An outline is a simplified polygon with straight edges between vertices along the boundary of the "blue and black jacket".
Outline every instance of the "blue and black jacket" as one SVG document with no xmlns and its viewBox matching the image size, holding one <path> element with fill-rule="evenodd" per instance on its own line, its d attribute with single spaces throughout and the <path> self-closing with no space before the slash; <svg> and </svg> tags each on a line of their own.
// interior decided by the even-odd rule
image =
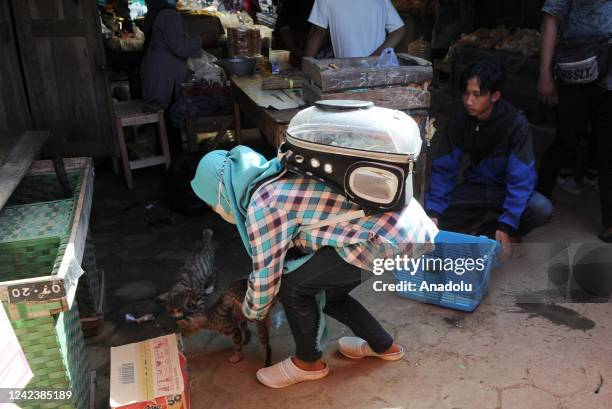
<svg viewBox="0 0 612 409">
<path fill-rule="evenodd" d="M 461 166 L 465 155 L 469 155 L 471 164 L 463 173 L 463 182 L 495 186 L 505 186 L 507 191 L 503 206 L 503 212 L 499 218 L 499 229 L 510 234 L 518 228 L 520 219 L 533 192 L 536 181 L 536 173 L 531 132 L 528 122 L 523 113 L 504 100 L 499 100 L 495 105 L 490 118 L 484 121 L 480 121 L 470 116 L 464 108 L 450 120 L 446 134 L 442 136 L 439 153 L 433 162 L 430 182 L 426 197 L 425 207 L 430 216 L 439 218 L 450 205 L 452 192 L 457 184 Z"/>
</svg>

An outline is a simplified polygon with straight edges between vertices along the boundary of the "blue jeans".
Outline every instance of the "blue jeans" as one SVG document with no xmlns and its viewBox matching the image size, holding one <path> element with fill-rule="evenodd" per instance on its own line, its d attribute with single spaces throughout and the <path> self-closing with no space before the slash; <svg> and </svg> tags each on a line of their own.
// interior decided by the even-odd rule
<svg viewBox="0 0 612 409">
<path fill-rule="evenodd" d="M 440 229 L 459 232 L 470 232 L 474 226 L 482 226 L 488 215 L 493 215 L 497 217 L 504 211 L 503 206 L 506 195 L 506 187 L 469 183 L 458 184 L 452 193 L 450 205 L 440 218 L 439 225 Z M 535 190 L 527 203 L 521 218 L 519 226 L 513 236 L 522 236 L 534 229 L 551 221 L 554 208 L 549 199 Z M 495 218 L 490 229 L 493 234 L 497 226 Z M 490 231 L 483 231 L 482 234 L 491 235 Z"/>
</svg>

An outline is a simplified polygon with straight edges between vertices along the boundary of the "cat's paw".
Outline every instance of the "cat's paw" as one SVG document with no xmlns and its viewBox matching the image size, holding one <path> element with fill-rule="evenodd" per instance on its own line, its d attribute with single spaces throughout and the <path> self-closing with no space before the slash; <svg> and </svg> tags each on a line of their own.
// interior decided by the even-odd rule
<svg viewBox="0 0 612 409">
<path fill-rule="evenodd" d="M 236 352 L 228 359 L 230 363 L 235 364 L 241 361 L 242 359 L 242 354 L 238 352 Z"/>
<path fill-rule="evenodd" d="M 191 327 L 190 322 L 187 320 L 177 320 L 176 323 L 182 335 L 187 337 L 191 336 L 195 332 Z"/>
</svg>

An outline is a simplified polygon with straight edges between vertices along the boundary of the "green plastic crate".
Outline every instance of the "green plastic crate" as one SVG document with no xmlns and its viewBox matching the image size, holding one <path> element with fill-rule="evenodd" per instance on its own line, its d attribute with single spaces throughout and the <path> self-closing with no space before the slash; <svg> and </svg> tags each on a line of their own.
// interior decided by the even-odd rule
<svg viewBox="0 0 612 409">
<path fill-rule="evenodd" d="M 74 199 L 68 199 L 55 201 L 5 207 L 0 210 L 0 242 L 18 241 L 32 239 L 55 237 L 62 237 L 68 235 L 71 226 L 75 201 Z"/>
<path fill-rule="evenodd" d="M 11 206 L 28 204 L 66 199 L 60 185 L 58 177 L 55 173 L 42 173 L 34 175 L 26 175 L 21 181 L 7 202 L 5 206 Z M 72 198 L 77 197 L 81 185 L 83 174 L 81 170 L 67 172 L 68 181 L 72 192 Z"/>
<path fill-rule="evenodd" d="M 70 310 L 56 314 L 36 318 L 14 319 L 13 315 L 9 314 L 15 333 L 33 373 L 33 377 L 27 385 L 26 389 L 56 389 L 71 390 L 74 397 L 71 401 L 26 401 L 17 403 L 22 409 L 87 409 L 89 398 L 89 372 L 83 335 L 80 322 L 76 299 Z M 63 239 L 56 237 L 0 243 L 0 279 L 4 281 L 57 275 L 67 243 L 66 235 Z M 59 310 L 63 306 L 60 300 L 51 300 L 44 303 L 21 303 L 15 304 L 20 317 L 27 317 L 31 314 L 41 311 Z"/>
<path fill-rule="evenodd" d="M 89 400 L 90 389 L 89 380 L 89 369 L 84 340 L 79 319 L 78 307 L 75 300 L 70 310 L 57 315 L 17 321 L 12 322 L 15 333 L 32 371 L 33 377 L 25 389 L 55 389 L 72 390 L 73 398 L 69 401 L 38 401 L 16 402 L 22 409 L 87 409 Z"/>
<path fill-rule="evenodd" d="M 39 277 L 49 276 L 58 268 L 64 253 L 67 243 L 67 239 L 61 239 L 57 237 L 42 238 L 29 240 L 24 240 L 0 243 L 0 281 L 4 282 L 9 281 Z"/>
<path fill-rule="evenodd" d="M 72 194 L 70 198 L 65 198 L 55 172 L 34 174 L 24 177 L 0 214 L 0 234 L 5 234 L 0 240 L 0 282 L 57 275 L 67 246 L 76 201 L 79 196 L 85 168 L 67 172 Z M 23 409 L 88 409 L 90 388 L 88 362 L 86 358 L 85 347 L 76 299 L 68 311 L 53 313 L 65 307 L 65 300 L 52 300 L 40 303 L 22 302 L 11 305 L 4 304 L 19 342 L 34 374 L 26 389 L 63 389 L 72 391 L 73 399 L 69 401 L 30 401 L 17 403 Z M 55 315 L 35 316 L 41 312 Z"/>
</svg>

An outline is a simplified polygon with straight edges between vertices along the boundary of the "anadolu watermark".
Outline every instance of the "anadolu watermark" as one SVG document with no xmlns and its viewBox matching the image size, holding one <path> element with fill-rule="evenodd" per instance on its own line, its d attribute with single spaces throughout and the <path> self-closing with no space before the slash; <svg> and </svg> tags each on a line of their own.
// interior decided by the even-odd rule
<svg viewBox="0 0 612 409">
<path fill-rule="evenodd" d="M 395 282 L 390 283 L 379 280 L 374 280 L 372 285 L 375 292 L 472 292 L 473 288 L 475 274 L 482 274 L 486 269 L 488 256 L 477 258 L 435 258 L 423 256 L 415 259 L 405 255 L 397 255 L 391 258 L 377 258 L 373 260 L 372 273 L 377 276 L 390 272 L 395 276 Z"/>
</svg>

